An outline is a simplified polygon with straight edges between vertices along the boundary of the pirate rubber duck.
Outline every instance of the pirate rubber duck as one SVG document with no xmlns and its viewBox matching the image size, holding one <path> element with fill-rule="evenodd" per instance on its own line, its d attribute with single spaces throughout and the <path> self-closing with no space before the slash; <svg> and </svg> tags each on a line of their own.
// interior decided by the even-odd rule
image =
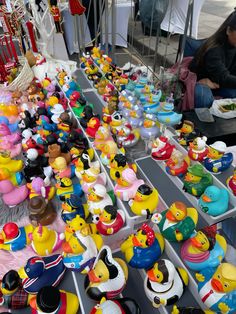
<svg viewBox="0 0 236 314">
<path fill-rule="evenodd" d="M 184 178 L 184 183 L 183 190 L 193 195 L 198 197 L 203 194 L 203 193 L 208 186 L 212 185 L 213 181 L 213 179 L 210 173 L 207 173 L 204 169 L 202 165 L 198 164 L 191 165 L 193 166 L 188 167 L 187 173 Z"/>
<path fill-rule="evenodd" d="M 90 192 L 88 191 L 96 185 L 94 184 L 100 184 L 106 186 L 107 178 L 106 174 L 104 172 L 100 173 L 100 170 L 99 170 L 95 168 L 90 168 L 86 170 L 84 170 L 84 173 L 80 176 L 82 177 L 80 181 L 81 186 L 84 193 L 87 194 Z"/>
<path fill-rule="evenodd" d="M 233 161 L 233 154 L 229 152 L 230 153 L 226 153 L 226 151 L 227 147 L 225 143 L 221 141 L 217 141 L 210 145 L 209 146 L 209 150 L 207 156 L 207 157 L 204 161 L 204 166 L 205 166 L 207 170 L 216 174 L 220 173 L 224 171 L 230 167 Z"/>
<path fill-rule="evenodd" d="M 88 217 L 89 213 L 89 212 L 83 205 L 81 199 L 78 195 L 74 194 L 72 194 L 67 198 L 65 199 L 61 206 L 62 207 L 61 216 L 62 220 L 66 223 L 69 221 L 70 221 L 76 217 L 78 215 L 84 219 Z"/>
<path fill-rule="evenodd" d="M 198 221 L 198 211 L 194 208 L 187 208 L 185 204 L 177 201 L 172 204 L 169 209 L 164 211 L 159 214 L 153 214 L 152 221 L 157 223 L 161 233 L 167 240 L 172 241 L 177 241 L 177 242 L 188 239 L 190 237 L 196 226 Z"/>
<path fill-rule="evenodd" d="M 49 285 L 56 286 L 59 284 L 63 277 L 66 269 L 63 263 L 63 259 L 62 255 L 58 254 L 47 257 L 41 257 L 37 256 L 29 258 L 25 266 L 19 269 L 18 272 L 19 275 L 22 280 L 23 289 L 30 294 L 37 294 L 39 290 L 43 287 L 48 284 Z"/>
<path fill-rule="evenodd" d="M 229 177 L 226 182 L 228 187 L 232 192 L 235 197 L 236 195 L 236 168 L 235 168 L 232 176 Z"/>
<path fill-rule="evenodd" d="M 188 275 L 186 270 L 180 267 L 176 268 L 171 261 L 165 259 L 161 259 L 153 265 L 153 267 L 147 271 L 147 275 L 144 282 L 144 289 L 147 297 L 151 301 L 153 306 L 157 308 L 161 306 L 166 306 L 175 304 L 179 300 L 183 294 L 185 289 L 188 284 Z"/>
<path fill-rule="evenodd" d="M 206 145 L 207 138 L 204 136 L 202 137 L 198 137 L 196 138 L 191 142 L 189 144 L 188 156 L 189 156 L 191 160 L 202 162 L 206 157 L 208 153 L 208 149 Z"/>
<path fill-rule="evenodd" d="M 196 132 L 194 130 L 194 124 L 193 122 L 188 120 L 184 120 L 181 128 L 175 131 L 178 135 L 178 143 L 179 141 L 180 145 L 187 146 L 189 142 L 191 142 L 194 138 L 196 136 Z"/>
<path fill-rule="evenodd" d="M 138 305 L 135 300 L 128 298 L 124 298 L 112 300 L 108 300 L 107 301 L 105 297 L 103 297 L 100 302 L 100 303 L 93 307 L 93 308 L 90 313 L 91 314 L 137 314 L 141 314 L 141 311 Z"/>
<path fill-rule="evenodd" d="M 32 224 L 32 225 L 36 226 L 40 224 L 43 225 L 47 225 L 52 224 L 55 219 L 56 219 L 57 215 L 56 209 L 52 201 L 48 201 L 42 196 L 35 196 L 30 199 L 29 204 L 29 218 Z"/>
<path fill-rule="evenodd" d="M 190 164 L 190 160 L 188 156 L 184 156 L 184 154 L 178 150 L 176 149 L 175 148 L 172 152 L 171 156 L 166 162 L 166 172 L 171 175 L 181 177 L 187 172 L 188 167 Z"/>
<path fill-rule="evenodd" d="M 155 233 L 151 227 L 144 223 L 141 227 L 135 234 L 131 234 L 121 245 L 121 250 L 124 254 L 127 262 L 131 267 L 138 268 L 143 268 L 148 269 L 153 266 L 156 261 L 161 255 L 164 249 L 164 240 L 163 236 L 159 233 Z"/>
<path fill-rule="evenodd" d="M 175 147 L 175 146 L 170 144 L 168 138 L 164 136 L 159 136 L 161 137 L 158 137 L 153 141 L 152 146 L 151 157 L 156 160 L 166 160 L 170 158 Z"/>
<path fill-rule="evenodd" d="M 124 169 L 130 168 L 135 172 L 137 172 L 137 167 L 135 163 L 133 164 L 129 164 L 126 156 L 122 154 L 117 154 L 111 159 L 110 166 L 110 176 L 112 180 L 117 181 L 121 176 Z"/>
<path fill-rule="evenodd" d="M 205 228 L 198 231 L 191 236 L 188 240 L 184 242 L 181 248 L 181 257 L 185 264 L 192 270 L 196 271 L 200 271 L 206 268 L 211 267 L 216 267 L 220 264 L 224 257 L 226 253 L 227 247 L 227 243 L 224 237 L 210 230 L 210 228 Z"/>
<path fill-rule="evenodd" d="M 111 250 L 109 246 L 103 246 L 97 256 L 92 269 L 89 272 L 85 279 L 84 286 L 85 290 L 89 297 L 97 301 L 101 300 L 102 296 L 111 299 L 112 299 L 118 296 L 122 292 L 125 287 L 128 276 L 128 268 L 126 264 L 122 259 L 118 258 L 113 258 Z"/>
<path fill-rule="evenodd" d="M 65 178 L 58 179 L 56 184 L 55 185 L 56 189 L 57 187 L 56 193 L 57 197 L 62 201 L 63 201 L 67 198 L 70 197 L 71 194 L 77 194 L 78 196 L 82 196 L 83 192 L 80 184 L 79 183 L 73 184 L 72 180 L 70 178 L 64 177 Z"/>
</svg>

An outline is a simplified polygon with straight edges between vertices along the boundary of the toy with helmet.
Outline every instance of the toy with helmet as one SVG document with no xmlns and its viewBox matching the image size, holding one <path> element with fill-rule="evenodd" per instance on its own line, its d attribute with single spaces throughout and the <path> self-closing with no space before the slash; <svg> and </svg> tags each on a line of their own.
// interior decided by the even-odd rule
<svg viewBox="0 0 236 314">
<path fill-rule="evenodd" d="M 78 195 L 74 194 L 69 195 L 66 199 L 65 199 L 61 206 L 62 207 L 61 216 L 62 220 L 66 223 L 67 223 L 72 220 L 78 215 L 84 219 L 88 217 L 89 213 L 85 206 L 83 206 L 81 199 Z"/>
<path fill-rule="evenodd" d="M 57 215 L 56 209 L 52 201 L 48 201 L 42 196 L 35 196 L 30 199 L 29 204 L 29 217 L 33 225 L 36 226 L 40 224 L 43 225 L 48 225 L 52 223 L 56 219 Z"/>
<path fill-rule="evenodd" d="M 207 137 L 203 136 L 204 137 L 198 137 L 196 138 L 191 142 L 189 144 L 188 156 L 193 160 L 201 162 L 205 159 L 208 153 L 208 149 L 206 145 Z"/>
<path fill-rule="evenodd" d="M 168 138 L 164 136 L 159 136 L 161 137 L 158 137 L 153 141 L 152 146 L 151 157 L 156 160 L 166 160 L 170 158 L 175 147 L 174 145 L 170 144 L 169 140 Z"/>
<path fill-rule="evenodd" d="M 166 162 L 166 172 L 171 175 L 181 177 L 186 173 L 188 168 L 190 165 L 190 159 L 186 154 L 186 156 L 180 151 L 176 149 L 173 149 L 171 156 Z"/>
<path fill-rule="evenodd" d="M 141 311 L 138 305 L 135 300 L 128 298 L 124 298 L 112 300 L 108 300 L 107 301 L 105 297 L 103 297 L 100 302 L 100 303 L 93 307 L 93 308 L 90 313 L 91 314 L 108 314 L 112 313 L 113 314 L 141 314 Z"/>
<path fill-rule="evenodd" d="M 164 240 L 163 236 L 159 233 L 155 233 L 151 227 L 145 223 L 141 227 L 135 234 L 131 234 L 121 245 L 121 250 L 124 254 L 127 262 L 131 267 L 138 268 L 143 268 L 148 269 L 152 267 L 154 263 L 158 260 L 163 252 L 164 248 Z"/>
<path fill-rule="evenodd" d="M 78 194 L 76 195 L 81 196 L 83 195 L 83 191 L 80 184 L 78 183 L 73 184 L 72 180 L 70 178 L 64 177 L 62 178 L 58 178 L 56 183 L 55 186 L 57 188 L 56 193 L 57 197 L 62 201 L 63 201 L 69 197 L 70 197 L 71 194 Z"/>
</svg>

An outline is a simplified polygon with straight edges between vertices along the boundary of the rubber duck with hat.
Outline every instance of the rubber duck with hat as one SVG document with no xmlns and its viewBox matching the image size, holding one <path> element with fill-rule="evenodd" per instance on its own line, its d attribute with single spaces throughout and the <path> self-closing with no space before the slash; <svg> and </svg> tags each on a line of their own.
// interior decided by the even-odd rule
<svg viewBox="0 0 236 314">
<path fill-rule="evenodd" d="M 92 117 L 96 117 L 99 118 L 99 115 L 98 115 L 93 112 L 93 108 L 89 105 L 85 105 L 83 111 L 81 115 L 80 122 L 80 123 L 83 128 L 87 128 L 87 124 Z"/>
<path fill-rule="evenodd" d="M 166 172 L 171 175 L 174 176 L 182 177 L 187 171 L 187 170 L 190 165 L 190 157 L 189 159 L 188 155 L 185 155 L 180 151 L 176 149 L 173 149 L 171 156 L 166 162 Z"/>
<path fill-rule="evenodd" d="M 33 297 L 30 302 L 31 312 L 33 314 L 77 314 L 79 309 L 79 301 L 78 296 L 74 294 L 63 290 L 59 290 L 58 288 L 51 286 L 45 286 L 39 290 L 37 296 Z"/>
<path fill-rule="evenodd" d="M 54 203 L 51 201 L 49 201 L 42 196 L 35 196 L 30 199 L 29 204 L 29 218 L 32 224 L 35 226 L 40 225 L 38 224 L 44 225 L 48 225 L 53 223 L 57 216 L 57 212 Z"/>
<path fill-rule="evenodd" d="M 149 217 L 153 212 L 157 210 L 159 195 L 157 189 L 151 187 L 147 184 L 145 183 L 141 185 L 140 185 L 137 190 L 135 194 L 133 199 L 130 200 L 128 204 L 129 204 L 131 211 L 136 215 Z"/>
<path fill-rule="evenodd" d="M 78 195 L 74 194 L 70 194 L 69 197 L 64 200 L 64 201 L 61 205 L 62 210 L 61 211 L 61 216 L 62 220 L 66 223 L 72 220 L 78 215 L 82 218 L 84 218 L 84 219 L 88 217 L 89 213 L 88 209 L 85 208 L 85 206 L 83 206 L 81 199 Z"/>
<path fill-rule="evenodd" d="M 166 160 L 170 158 L 175 147 L 175 145 L 173 145 L 169 142 L 169 138 L 165 136 L 159 136 L 161 137 L 157 137 L 154 141 L 153 139 L 151 154 L 151 157 L 156 160 Z"/>
<path fill-rule="evenodd" d="M 58 254 L 47 257 L 42 257 L 36 256 L 29 258 L 24 267 L 20 268 L 17 272 L 22 280 L 23 289 L 30 294 L 37 294 L 39 290 L 43 287 L 48 284 L 48 285 L 57 286 L 63 278 L 66 269 L 63 263 L 63 258 L 61 254 Z"/>
<path fill-rule="evenodd" d="M 141 314 L 141 311 L 138 304 L 137 304 L 135 300 L 128 298 L 121 298 L 113 300 L 108 300 L 104 297 L 103 297 L 100 302 L 100 303 L 95 306 L 94 306 L 90 312 L 90 314 L 112 314 Z"/>
<path fill-rule="evenodd" d="M 142 139 L 144 140 L 148 140 L 153 139 L 157 137 L 160 131 L 158 126 L 157 125 L 157 119 L 156 115 L 152 114 L 145 114 L 144 117 L 143 125 L 140 128 L 140 134 Z"/>
<path fill-rule="evenodd" d="M 174 305 L 172 310 L 171 313 L 172 314 L 214 314 L 216 313 L 210 310 L 203 310 L 199 308 L 187 307 L 180 307 L 176 305 Z"/>
<path fill-rule="evenodd" d="M 144 182 L 142 179 L 138 179 L 135 172 L 131 168 L 127 168 L 122 171 L 122 172 L 120 177 L 116 179 L 116 184 L 114 188 L 114 192 L 116 196 L 120 199 L 124 201 L 128 201 L 133 198 L 134 198 L 138 189 L 140 185 L 144 184 Z"/>
<path fill-rule="evenodd" d="M 224 188 L 220 188 L 214 185 L 211 185 L 206 188 L 204 192 L 200 197 L 199 202 L 199 207 L 200 207 L 202 211 L 209 215 L 214 216 L 218 216 L 224 213 L 228 210 L 229 202 L 229 194 L 228 190 Z"/>
<path fill-rule="evenodd" d="M 128 163 L 128 160 L 126 156 L 122 154 L 118 153 L 111 159 L 110 166 L 110 176 L 112 180 L 117 181 L 117 179 L 121 178 L 121 177 L 123 170 L 127 169 L 128 168 L 132 169 L 136 174 L 137 170 L 137 166 L 135 163 L 131 164 Z"/>
<path fill-rule="evenodd" d="M 233 154 L 229 152 L 230 153 L 226 153 L 226 151 L 227 147 L 225 143 L 221 141 L 217 141 L 210 145 L 209 146 L 209 150 L 207 156 L 207 157 L 204 161 L 204 166 L 205 166 L 207 170 L 216 174 L 220 173 L 223 171 L 227 170 L 231 165 L 233 161 Z"/>
<path fill-rule="evenodd" d="M 196 137 L 196 133 L 194 129 L 194 124 L 193 122 L 188 120 L 184 120 L 180 129 L 176 130 L 176 132 L 178 136 L 178 141 L 180 144 L 181 145 L 186 146 Z"/>
<path fill-rule="evenodd" d="M 166 99 L 166 102 L 162 103 L 160 109 L 157 114 L 157 118 L 159 122 L 167 126 L 173 126 L 179 124 L 181 120 L 183 115 L 181 114 L 176 113 L 174 110 L 174 100 L 171 95 L 170 97 Z"/>
<path fill-rule="evenodd" d="M 152 217 L 152 221 L 158 224 L 159 229 L 164 238 L 170 241 L 175 241 L 179 242 L 187 239 L 191 236 L 196 227 L 198 220 L 198 213 L 196 209 L 191 207 L 187 208 L 187 207 L 183 202 L 175 201 L 169 208 L 169 209 L 164 211 L 159 214 L 154 214 Z"/>
<path fill-rule="evenodd" d="M 184 242 L 181 248 L 181 257 L 184 262 L 189 269 L 196 271 L 200 271 L 206 268 L 211 267 L 218 267 L 224 258 L 226 253 L 227 247 L 227 243 L 224 237 L 216 233 L 216 227 L 210 226 L 211 227 L 206 227 L 197 231 L 193 233 L 189 239 Z"/>
<path fill-rule="evenodd" d="M 94 263 L 93 268 L 89 272 L 85 279 L 84 286 L 85 290 L 89 297 L 99 302 L 103 296 L 109 299 L 113 299 L 120 295 L 125 287 L 126 283 L 128 279 L 128 268 L 126 264 L 122 259 L 113 257 L 110 247 L 104 245 L 99 252 Z"/>
<path fill-rule="evenodd" d="M 96 133 L 101 125 L 99 118 L 95 117 L 93 117 L 88 121 L 87 125 L 86 132 L 89 137 L 94 138 L 95 138 Z"/>
<path fill-rule="evenodd" d="M 120 112 L 116 111 L 112 114 L 111 119 L 111 121 L 109 125 L 110 125 L 112 134 L 116 135 L 123 126 L 126 121 L 122 114 Z"/>
<path fill-rule="evenodd" d="M 198 290 L 199 296 L 204 305 L 209 309 L 217 313 L 221 313 L 234 314 L 236 310 L 236 266 L 232 264 L 228 263 L 222 263 L 216 268 L 210 267 L 203 269 L 200 273 L 196 273 L 196 278 L 198 281 Z"/>
<path fill-rule="evenodd" d="M 191 142 L 189 144 L 188 156 L 189 156 L 191 160 L 202 162 L 207 156 L 208 152 L 208 148 L 206 145 L 207 137 L 203 136 L 204 137 L 197 137 Z"/>
<path fill-rule="evenodd" d="M 170 261 L 166 259 L 162 259 L 157 261 L 149 271 L 148 269 L 144 282 L 144 287 L 145 293 L 148 298 L 152 303 L 155 308 L 159 308 L 161 306 L 167 306 L 175 304 L 182 296 L 184 292 L 189 280 L 187 271 L 183 268 L 177 267 Z"/>
<path fill-rule="evenodd" d="M 90 190 L 88 195 L 87 198 L 88 199 L 87 203 L 87 207 L 90 213 L 94 215 L 95 214 L 100 214 L 103 210 L 105 206 L 110 205 L 115 205 L 116 200 L 114 195 L 113 191 L 111 191 L 107 192 L 106 188 L 103 185 L 99 184 L 95 184 L 95 186 Z"/>
<path fill-rule="evenodd" d="M 93 169 L 100 173 L 100 164 L 98 160 L 92 162 L 91 159 L 92 161 L 93 155 L 92 157 L 89 151 L 86 151 L 82 153 L 82 154 L 75 162 L 76 170 L 75 168 L 75 173 L 77 177 L 81 180 L 83 174 L 85 170 Z"/>
<path fill-rule="evenodd" d="M 57 188 L 56 193 L 57 197 L 62 201 L 70 197 L 71 194 L 78 194 L 76 195 L 81 196 L 83 195 L 83 191 L 80 184 L 78 183 L 73 184 L 72 180 L 70 178 L 64 177 L 62 178 L 58 178 L 56 183 L 55 186 Z"/>
<path fill-rule="evenodd" d="M 101 162 L 105 165 L 109 167 L 110 167 L 110 163 L 112 159 L 113 159 L 115 155 L 121 153 L 121 154 L 125 154 L 125 150 L 122 146 L 120 149 L 114 141 L 115 140 L 109 140 L 111 141 L 107 141 L 103 146 L 101 150 L 102 152 L 100 156 Z"/>
<path fill-rule="evenodd" d="M 235 197 L 236 195 L 236 168 L 234 168 L 233 175 L 228 178 L 226 182 L 228 187 Z"/>
<path fill-rule="evenodd" d="M 100 170 L 99 170 L 95 168 L 90 168 L 86 170 L 85 169 L 81 176 L 80 184 L 81 184 L 83 192 L 86 194 L 88 194 L 90 189 L 94 187 L 95 184 L 100 184 L 106 186 L 107 178 L 106 174 L 104 172 L 100 173 Z"/>
<path fill-rule="evenodd" d="M 18 227 L 17 223 L 11 222 L 7 222 L 3 227 L 1 232 L 0 233 L 0 249 L 6 250 L 9 251 L 16 251 L 20 250 L 24 248 L 31 243 L 31 239 L 30 234 L 33 232 L 34 228 L 32 225 L 27 225 L 23 227 Z"/>
<path fill-rule="evenodd" d="M 198 197 L 202 195 L 207 187 L 211 185 L 212 185 L 213 181 L 211 174 L 205 171 L 203 166 L 200 164 L 195 164 L 193 165 L 188 167 L 187 173 L 184 178 L 184 183 L 183 190 L 193 195 Z"/>
<path fill-rule="evenodd" d="M 58 157 L 52 162 L 50 164 L 56 177 L 57 178 L 61 178 L 65 177 L 72 178 L 75 176 L 75 168 L 76 168 L 74 164 L 67 165 L 67 162 L 65 158 L 61 156 Z"/>
<path fill-rule="evenodd" d="M 159 259 L 164 249 L 164 240 L 163 236 L 159 233 L 155 233 L 153 229 L 148 225 L 145 222 L 137 231 L 135 234 L 131 234 L 121 245 L 121 250 L 124 255 L 127 262 L 131 267 L 142 269 L 141 268 L 149 269 L 153 266 L 157 259 Z"/>
</svg>

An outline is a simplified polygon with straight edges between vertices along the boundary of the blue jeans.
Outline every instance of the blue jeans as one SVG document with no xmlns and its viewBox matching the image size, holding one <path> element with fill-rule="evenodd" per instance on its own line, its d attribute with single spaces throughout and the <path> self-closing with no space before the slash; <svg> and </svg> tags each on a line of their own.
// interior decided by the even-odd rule
<svg viewBox="0 0 236 314">
<path fill-rule="evenodd" d="M 224 88 L 223 88 L 212 90 L 207 86 L 199 83 L 197 83 L 195 87 L 195 93 L 194 98 L 195 108 L 210 108 L 214 100 L 214 96 L 218 96 L 224 98 L 236 98 L 236 89 Z"/>
</svg>

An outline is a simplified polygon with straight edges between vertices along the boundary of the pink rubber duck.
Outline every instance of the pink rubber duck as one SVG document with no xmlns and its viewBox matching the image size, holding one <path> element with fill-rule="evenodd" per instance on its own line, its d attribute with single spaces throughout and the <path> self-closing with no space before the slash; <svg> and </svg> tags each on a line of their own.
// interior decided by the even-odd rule
<svg viewBox="0 0 236 314">
<path fill-rule="evenodd" d="M 0 138 L 2 139 L 4 136 L 4 140 L 5 139 L 11 143 L 15 143 L 20 140 L 21 137 L 19 133 L 18 132 L 14 133 L 11 133 L 11 132 L 8 126 L 4 123 L 0 123 Z"/>
<path fill-rule="evenodd" d="M 13 207 L 19 204 L 25 200 L 28 196 L 29 191 L 26 185 L 24 185 L 17 187 L 13 185 L 11 181 L 7 180 L 2 180 L 0 183 L 0 194 L 4 194 L 2 196 L 4 203 L 10 207 Z"/>
</svg>

